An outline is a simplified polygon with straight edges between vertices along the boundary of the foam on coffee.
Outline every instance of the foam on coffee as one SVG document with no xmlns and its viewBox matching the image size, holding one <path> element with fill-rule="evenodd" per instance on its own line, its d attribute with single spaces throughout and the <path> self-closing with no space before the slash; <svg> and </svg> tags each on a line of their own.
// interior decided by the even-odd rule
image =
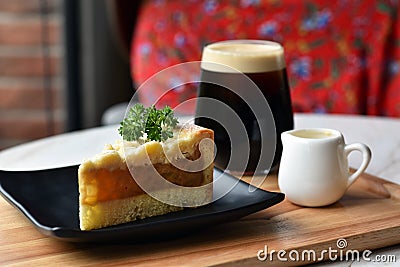
<svg viewBox="0 0 400 267">
<path fill-rule="evenodd" d="M 282 46 L 277 43 L 268 41 L 252 40 L 232 40 L 214 43 L 207 46 L 203 49 L 202 60 L 201 65 L 202 69 L 217 72 L 235 72 L 252 73 L 269 72 L 284 69 L 285 67 L 284 51 Z"/>
</svg>

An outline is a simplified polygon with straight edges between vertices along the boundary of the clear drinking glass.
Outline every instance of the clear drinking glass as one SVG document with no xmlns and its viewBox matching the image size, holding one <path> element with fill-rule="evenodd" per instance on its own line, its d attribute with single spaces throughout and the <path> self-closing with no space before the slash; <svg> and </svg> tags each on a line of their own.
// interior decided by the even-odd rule
<svg viewBox="0 0 400 267">
<path fill-rule="evenodd" d="M 266 174 L 279 163 L 282 152 L 282 145 L 280 139 L 280 134 L 285 131 L 293 129 L 293 116 L 283 48 L 280 44 L 274 42 L 257 40 L 231 40 L 213 43 L 204 47 L 201 62 L 201 75 L 196 108 L 195 123 L 214 130 L 217 154 L 215 160 L 215 165 L 232 173 L 247 174 Z"/>
</svg>

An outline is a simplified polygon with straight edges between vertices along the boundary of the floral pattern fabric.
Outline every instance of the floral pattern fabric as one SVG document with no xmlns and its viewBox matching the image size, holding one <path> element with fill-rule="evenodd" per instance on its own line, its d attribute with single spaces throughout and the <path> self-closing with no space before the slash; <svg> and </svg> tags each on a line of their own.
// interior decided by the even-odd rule
<svg viewBox="0 0 400 267">
<path fill-rule="evenodd" d="M 133 79 L 139 85 L 152 75 L 163 69 L 179 63 L 200 60 L 203 46 L 212 42 L 231 39 L 260 39 L 278 41 L 284 46 L 286 63 L 291 91 L 293 110 L 297 112 L 342 113 L 388 116 L 400 116 L 400 12 L 398 0 L 263 0 L 148 0 L 142 2 L 132 43 L 131 58 L 131 67 Z M 169 98 L 178 102 L 196 95 L 196 89 L 191 87 L 171 92 Z M 171 77 L 172 81 L 180 78 Z"/>
</svg>

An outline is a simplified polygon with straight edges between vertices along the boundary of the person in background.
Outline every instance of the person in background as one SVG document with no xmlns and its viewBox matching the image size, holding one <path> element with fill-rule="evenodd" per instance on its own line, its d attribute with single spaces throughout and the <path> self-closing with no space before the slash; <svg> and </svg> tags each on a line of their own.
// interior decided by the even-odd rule
<svg viewBox="0 0 400 267">
<path fill-rule="evenodd" d="M 139 85 L 155 73 L 175 64 L 200 60 L 203 46 L 212 42 L 231 39 L 258 39 L 278 41 L 284 46 L 293 107 L 294 112 L 333 113 L 358 114 L 384 116 L 400 116 L 400 13 L 399 2 L 392 0 L 370 0 L 362 1 L 340 0 L 318 0 L 306 1 L 272 0 L 148 0 L 142 2 L 139 12 L 131 45 L 131 67 L 133 80 Z M 196 96 L 196 88 L 193 86 L 179 87 L 167 94 L 165 101 L 172 105 Z M 179 81 L 180 77 L 170 77 L 171 86 Z M 151 98 L 150 94 L 142 94 L 141 99 Z"/>
</svg>

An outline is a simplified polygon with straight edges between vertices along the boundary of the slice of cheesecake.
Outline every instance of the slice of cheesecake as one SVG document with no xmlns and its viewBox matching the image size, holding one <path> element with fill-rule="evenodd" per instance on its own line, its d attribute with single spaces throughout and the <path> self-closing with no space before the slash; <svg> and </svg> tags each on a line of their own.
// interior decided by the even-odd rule
<svg viewBox="0 0 400 267">
<path fill-rule="evenodd" d="M 106 145 L 103 152 L 84 162 L 80 165 L 78 173 L 79 191 L 79 213 L 81 230 L 90 230 L 128 222 L 144 218 L 181 210 L 191 202 L 190 206 L 198 206 L 210 203 L 212 199 L 213 161 L 214 152 L 213 139 L 213 131 L 196 125 L 190 125 L 174 129 L 174 136 L 163 142 L 150 141 L 142 144 L 136 141 L 118 141 L 113 145 Z M 181 187 L 150 186 L 152 191 L 150 196 L 136 181 L 132 175 L 144 181 L 160 174 L 162 179 Z M 181 188 L 195 188 L 195 191 L 187 192 Z M 167 198 L 169 201 L 157 201 Z M 156 200 L 153 196 L 158 196 Z"/>
</svg>

